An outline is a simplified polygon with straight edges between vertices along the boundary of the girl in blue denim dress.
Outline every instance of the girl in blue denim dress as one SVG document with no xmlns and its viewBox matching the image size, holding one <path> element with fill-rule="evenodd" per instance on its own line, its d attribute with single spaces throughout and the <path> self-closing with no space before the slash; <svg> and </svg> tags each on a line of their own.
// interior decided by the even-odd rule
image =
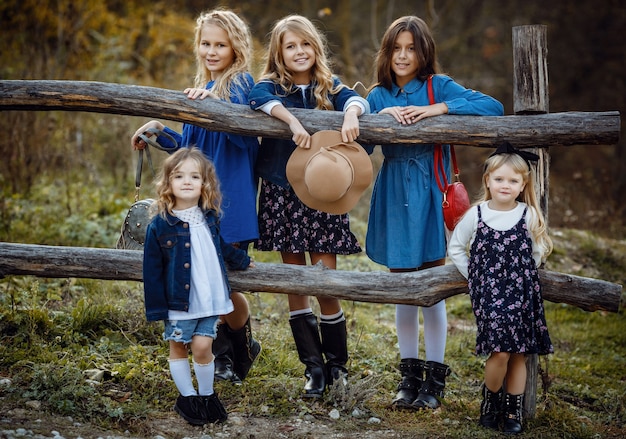
<svg viewBox="0 0 626 439">
<path fill-rule="evenodd" d="M 390 144 L 381 146 L 384 160 L 374 186 L 371 200 L 366 239 L 366 253 L 372 260 L 389 268 L 391 272 L 408 272 L 445 264 L 446 238 L 442 208 L 442 194 L 438 187 L 434 173 L 434 144 Z M 405 16 L 395 20 L 385 32 L 376 60 L 377 81 L 367 97 L 372 113 L 391 115 L 396 122 L 405 125 L 414 124 L 425 118 L 444 114 L 497 116 L 503 114 L 503 105 L 491 97 L 477 91 L 464 88 L 449 77 L 439 73 L 435 42 L 428 27 L 423 20 L 414 16 Z M 422 307 L 426 361 L 419 359 L 419 307 L 410 305 L 396 305 L 396 327 L 401 360 L 399 367 L 402 376 L 392 407 L 414 410 L 439 407 L 441 399 L 444 395 L 445 380 L 451 369 L 444 363 L 447 328 L 445 300 L 430 307 Z M 436 103 L 430 106 L 427 83 L 431 76 Z M 443 145 L 445 169 L 449 169 L 449 146 Z"/>
<path fill-rule="evenodd" d="M 222 193 L 221 214 L 221 233 L 226 242 L 245 250 L 258 238 L 257 213 L 257 179 L 253 172 L 259 146 L 257 138 L 210 130 L 185 123 L 181 134 L 153 119 L 139 128 L 130 140 L 135 149 L 146 148 L 145 138 L 155 136 L 159 145 L 171 153 L 181 147 L 198 146 L 214 164 L 220 183 Z M 245 22 L 235 13 L 226 9 L 217 9 L 199 14 L 196 21 L 194 47 L 197 67 L 194 88 L 185 88 L 184 93 L 191 99 L 218 99 L 237 104 L 247 105 L 249 92 L 255 82 L 249 72 L 252 46 L 250 31 Z M 244 293 L 234 291 L 231 296 L 234 307 L 233 312 L 220 318 L 218 335 L 213 347 L 216 367 L 215 376 L 217 380 L 225 380 L 240 384 L 246 377 L 262 346 L 252 336 L 249 305 Z"/>
<path fill-rule="evenodd" d="M 246 252 L 224 242 L 219 232 L 219 209 L 221 198 L 217 176 L 212 164 L 198 148 L 182 148 L 165 160 L 156 184 L 157 198 L 155 202 L 157 213 L 148 226 L 144 246 L 143 273 L 146 316 L 149 321 L 164 320 L 164 339 L 170 343 L 169 370 L 179 393 L 174 409 L 188 422 L 195 425 L 225 421 L 228 415 L 213 389 L 215 367 L 212 346 L 219 316 L 231 312 L 233 308 L 225 263 L 232 269 L 243 270 L 252 265 Z M 190 348 L 192 355 L 193 367 L 198 387 L 197 391 L 193 384 L 188 354 Z"/>
<path fill-rule="evenodd" d="M 257 249 L 280 252 L 284 264 L 306 265 L 306 252 L 310 254 L 311 264 L 321 263 L 328 268 L 336 269 L 336 254 L 353 254 L 361 251 L 359 244 L 350 230 L 348 214 L 336 215 L 309 208 L 297 197 L 286 176 L 286 165 L 294 148 L 310 148 L 311 136 L 288 108 L 303 108 L 336 111 L 343 111 L 342 141 L 353 142 L 359 135 L 359 115 L 370 111 L 366 101 L 332 75 L 328 65 L 324 37 L 306 17 L 291 15 L 277 22 L 271 32 L 266 66 L 262 77 L 249 94 L 250 108 L 263 111 L 288 124 L 293 135 L 291 140 L 267 138 L 262 139 L 256 166 L 257 173 L 262 179 L 259 200 L 259 238 Z M 319 328 L 307 296 L 289 295 L 290 323 L 300 360 L 305 366 L 306 383 L 304 397 L 320 398 L 325 387 L 339 377 L 345 378 L 348 356 L 345 318 L 338 298 L 317 297 L 321 312 Z"/>
<path fill-rule="evenodd" d="M 548 235 L 545 220 L 538 205 L 534 190 L 534 178 L 529 164 L 539 157 L 529 152 L 517 150 L 505 142 L 487 159 L 483 176 L 483 201 L 472 207 L 457 225 L 451 237 L 448 249 L 449 257 L 458 269 L 468 280 L 469 293 L 477 325 L 476 354 L 488 356 L 485 366 L 485 378 L 479 424 L 497 430 L 502 422 L 502 429 L 507 433 L 515 434 L 522 432 L 522 411 L 526 377 L 525 356 L 529 354 L 547 354 L 553 352 L 546 322 L 537 268 L 552 251 L 552 243 Z"/>
</svg>

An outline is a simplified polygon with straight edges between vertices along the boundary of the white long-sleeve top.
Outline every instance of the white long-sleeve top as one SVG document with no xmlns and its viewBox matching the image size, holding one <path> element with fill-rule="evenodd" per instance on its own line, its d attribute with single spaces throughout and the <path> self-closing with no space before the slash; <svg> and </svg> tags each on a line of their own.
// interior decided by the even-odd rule
<svg viewBox="0 0 626 439">
<path fill-rule="evenodd" d="M 456 226 L 448 243 L 448 256 L 462 275 L 467 279 L 468 276 L 469 250 L 476 236 L 478 220 L 478 211 L 477 206 L 472 206 Z M 481 202 L 480 207 L 483 221 L 491 228 L 500 231 L 505 231 L 511 229 L 521 218 L 527 204 L 520 201 L 514 209 L 507 211 L 503 211 L 493 210 L 488 207 L 488 202 Z M 538 268 L 542 261 L 544 250 L 538 246 L 531 233 L 533 257 Z M 536 215 L 536 210 L 528 205 L 526 216 L 526 223 L 530 224 L 534 222 Z"/>
</svg>

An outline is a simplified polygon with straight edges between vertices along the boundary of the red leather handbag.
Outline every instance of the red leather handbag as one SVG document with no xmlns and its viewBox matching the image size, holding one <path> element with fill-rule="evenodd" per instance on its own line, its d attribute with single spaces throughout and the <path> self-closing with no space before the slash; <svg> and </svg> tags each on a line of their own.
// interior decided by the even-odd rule
<svg viewBox="0 0 626 439">
<path fill-rule="evenodd" d="M 443 195 L 442 205 L 445 225 L 451 231 L 453 230 L 460 219 L 470 207 L 469 197 L 466 189 L 459 177 L 460 172 L 457 165 L 454 146 L 450 144 L 450 150 L 455 181 L 450 184 L 448 183 L 443 160 L 442 145 L 436 143 L 434 151 L 434 171 L 437 184 Z M 432 81 L 432 75 L 428 79 L 428 90 L 429 100 L 431 105 L 435 103 Z"/>
<path fill-rule="evenodd" d="M 453 145 L 450 148 L 452 160 L 456 181 L 448 184 L 443 162 L 442 149 L 440 144 L 435 146 L 435 176 L 440 190 L 442 191 L 443 197 L 442 205 L 445 225 L 452 232 L 460 219 L 466 213 L 470 206 L 469 196 L 464 185 L 459 179 L 459 171 L 456 162 L 456 158 Z"/>
</svg>

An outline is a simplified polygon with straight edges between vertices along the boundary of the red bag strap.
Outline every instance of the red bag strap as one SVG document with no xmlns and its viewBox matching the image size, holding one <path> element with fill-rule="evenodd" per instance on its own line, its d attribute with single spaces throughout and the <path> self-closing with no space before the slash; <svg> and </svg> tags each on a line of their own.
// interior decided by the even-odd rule
<svg viewBox="0 0 626 439">
<path fill-rule="evenodd" d="M 447 192 L 448 184 L 445 169 L 443 163 L 443 156 L 441 144 L 436 144 L 434 152 L 435 174 L 437 183 L 441 191 L 445 193 Z M 427 87 L 429 102 L 432 105 L 436 103 L 432 81 L 432 75 L 430 75 L 427 80 Z M 460 173 L 457 164 L 455 150 L 453 145 L 450 145 L 450 149 L 454 175 L 458 178 Z"/>
</svg>

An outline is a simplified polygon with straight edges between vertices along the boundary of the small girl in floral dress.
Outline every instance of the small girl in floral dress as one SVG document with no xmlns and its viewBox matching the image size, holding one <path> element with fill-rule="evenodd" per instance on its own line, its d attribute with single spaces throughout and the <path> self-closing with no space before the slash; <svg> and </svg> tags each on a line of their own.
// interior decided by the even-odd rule
<svg viewBox="0 0 626 439">
<path fill-rule="evenodd" d="M 525 354 L 545 354 L 553 352 L 545 318 L 541 289 L 537 268 L 552 251 L 552 242 L 547 233 L 547 226 L 536 199 L 530 163 L 539 159 L 535 154 L 515 149 L 508 143 L 504 143 L 487 159 L 483 176 L 483 201 L 471 208 L 455 228 L 448 247 L 448 255 L 458 269 L 468 280 L 469 293 L 477 325 L 476 354 L 489 356 L 486 362 L 480 420 L 480 425 L 497 430 L 502 422 L 503 432 L 516 434 L 522 432 L 522 411 L 526 377 Z"/>
</svg>

